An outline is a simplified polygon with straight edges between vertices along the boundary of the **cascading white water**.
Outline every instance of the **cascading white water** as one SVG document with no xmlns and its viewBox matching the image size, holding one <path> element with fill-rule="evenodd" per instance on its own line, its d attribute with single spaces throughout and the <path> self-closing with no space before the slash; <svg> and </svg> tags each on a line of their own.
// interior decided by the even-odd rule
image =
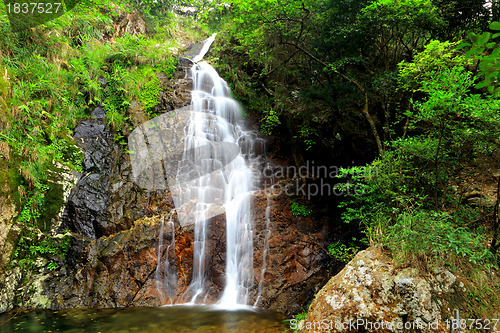
<svg viewBox="0 0 500 333">
<path fill-rule="evenodd" d="M 171 212 L 168 224 L 171 234 L 170 242 L 166 249 L 164 262 L 161 261 L 163 244 L 163 240 L 165 232 L 165 218 L 161 217 L 161 224 L 158 249 L 158 263 L 155 272 L 155 277 L 157 288 L 161 292 L 165 291 L 166 292 L 165 296 L 169 299 L 171 304 L 173 303 L 174 292 L 177 284 L 177 276 L 175 266 L 175 227 L 173 219 L 173 213 Z M 171 256 L 173 262 L 172 264 L 170 260 Z M 161 275 L 161 271 L 163 271 L 163 278 Z"/>
<path fill-rule="evenodd" d="M 267 201 L 265 213 L 266 227 L 264 231 L 265 232 L 263 256 L 262 261 L 261 273 L 257 296 L 254 303 L 254 306 L 258 306 L 260 300 L 262 296 L 262 292 L 264 284 L 264 279 L 267 266 L 266 265 L 268 252 L 270 251 L 269 246 L 269 240 L 271 236 L 270 225 L 271 221 L 270 218 L 271 208 L 272 208 L 270 200 L 270 196 L 268 193 L 266 202 Z"/>
<path fill-rule="evenodd" d="M 211 145 L 215 142 L 231 143 L 234 147 L 246 132 L 242 129 L 239 104 L 230 97 L 230 90 L 225 81 L 221 79 L 213 67 L 203 60 L 193 65 L 191 70 L 193 85 L 190 123 L 187 130 L 184 150 L 183 161 L 188 161 L 191 168 L 179 169 L 178 179 L 181 192 L 182 202 L 195 202 L 195 226 L 192 282 L 188 289 L 192 303 L 204 300 L 206 272 L 206 257 L 208 218 L 214 215 L 213 211 L 222 208 L 225 213 L 226 227 L 226 252 L 225 287 L 219 305 L 231 308 L 249 302 L 249 290 L 253 282 L 253 227 L 250 203 L 253 180 L 252 173 L 240 150 L 234 158 L 234 151 L 223 145 Z M 201 60 L 213 41 L 214 34 L 205 44 L 200 54 L 194 58 L 195 62 Z M 184 176 L 193 172 L 197 173 L 196 181 L 187 183 Z M 213 172 L 215 164 L 220 164 L 220 168 Z M 232 159 L 230 163 L 221 163 Z"/>
<path fill-rule="evenodd" d="M 177 295 L 174 223 L 171 211 L 168 227 L 172 233 L 170 245 L 163 250 L 166 225 L 162 218 L 158 254 L 158 266 L 156 272 L 157 286 L 168 289 L 165 294 L 171 302 L 186 301 L 191 304 L 206 303 L 208 295 L 214 296 L 210 287 L 212 280 L 207 283 L 209 255 L 207 239 L 213 230 L 210 222 L 219 216 L 224 216 L 226 225 L 225 285 L 218 303 L 220 307 L 233 309 L 249 304 L 254 280 L 253 256 L 254 230 L 251 202 L 255 191 L 259 189 L 259 178 L 255 173 L 262 165 L 264 143 L 254 131 L 246 130 L 241 115 L 239 104 L 231 97 L 228 85 L 207 62 L 201 61 L 214 39 L 213 35 L 205 43 L 190 72 L 193 80 L 192 101 L 189 108 L 182 108 L 155 118 L 135 129 L 129 138 L 129 148 L 134 152 L 131 156 L 135 181 L 143 188 L 154 189 L 166 189 L 166 179 L 174 202 L 179 224 L 182 228 L 194 224 L 192 277 L 190 284 L 183 295 Z M 264 251 L 264 260 L 261 281 L 264 273 L 267 251 Z M 262 282 L 258 289 L 257 302 L 262 289 Z M 266 211 L 266 220 L 269 224 L 269 207 Z M 162 250 L 167 254 L 162 262 Z M 266 244 L 269 237 L 265 235 Z"/>
<path fill-rule="evenodd" d="M 200 62 L 204 57 L 208 51 L 209 51 L 210 47 L 214 41 L 217 34 L 215 33 L 214 33 L 206 40 L 204 42 L 200 51 L 198 55 L 197 55 L 191 60 L 195 63 Z"/>
</svg>

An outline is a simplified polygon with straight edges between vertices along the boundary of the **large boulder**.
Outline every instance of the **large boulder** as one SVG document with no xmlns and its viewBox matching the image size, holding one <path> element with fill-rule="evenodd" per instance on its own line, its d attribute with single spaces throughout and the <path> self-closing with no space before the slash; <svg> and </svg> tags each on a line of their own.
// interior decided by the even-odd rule
<svg viewBox="0 0 500 333">
<path fill-rule="evenodd" d="M 415 268 L 396 269 L 390 258 L 378 247 L 371 247 L 366 250 L 359 252 L 350 263 L 346 265 L 342 271 L 331 279 L 316 296 L 304 321 L 294 324 L 301 327 L 303 332 L 400 332 L 404 331 L 439 332 L 449 332 L 445 320 L 453 314 L 446 300 L 455 297 L 454 293 L 461 293 L 465 291 L 464 287 L 451 272 L 444 269 L 436 269 L 431 273 L 423 273 Z"/>
<path fill-rule="evenodd" d="M 84 237 L 91 238 L 97 238 L 106 234 L 109 223 L 107 216 L 107 208 L 109 204 L 109 196 L 107 193 L 109 186 L 109 174 L 113 164 L 113 158 L 112 154 L 114 150 L 112 136 L 110 132 L 102 119 L 90 119 L 81 121 L 75 130 L 74 137 L 79 148 L 83 150 L 85 157 L 83 163 L 83 173 L 74 189 L 71 192 L 67 200 L 65 209 L 63 213 L 60 230 L 67 229 Z"/>
</svg>

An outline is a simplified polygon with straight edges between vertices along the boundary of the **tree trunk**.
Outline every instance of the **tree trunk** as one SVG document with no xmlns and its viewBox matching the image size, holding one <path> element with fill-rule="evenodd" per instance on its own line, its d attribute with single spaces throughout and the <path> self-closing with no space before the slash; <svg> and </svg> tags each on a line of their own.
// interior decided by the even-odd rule
<svg viewBox="0 0 500 333">
<path fill-rule="evenodd" d="M 500 223 L 499 216 L 500 194 L 500 174 L 496 177 L 498 178 L 497 183 L 497 192 L 496 199 L 493 216 L 494 221 L 493 222 L 493 239 L 490 247 L 490 251 L 494 254 L 496 254 L 500 245 Z"/>
<path fill-rule="evenodd" d="M 446 124 L 445 120 L 442 120 L 440 134 L 437 148 L 434 162 L 435 170 L 435 182 L 434 189 L 435 209 L 439 208 L 438 207 L 438 193 L 439 187 L 438 189 L 439 179 L 439 159 L 441 147 L 445 129 L 445 124 Z"/>
</svg>

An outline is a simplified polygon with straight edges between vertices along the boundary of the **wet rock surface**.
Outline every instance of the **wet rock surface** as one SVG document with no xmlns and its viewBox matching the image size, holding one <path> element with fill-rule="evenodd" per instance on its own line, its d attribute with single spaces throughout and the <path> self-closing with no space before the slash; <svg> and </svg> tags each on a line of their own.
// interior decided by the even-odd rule
<svg viewBox="0 0 500 333">
<path fill-rule="evenodd" d="M 261 192 L 255 196 L 254 202 L 256 221 L 254 243 L 254 267 L 256 281 L 255 285 L 254 300 L 259 296 L 259 284 L 262 284 L 260 294 L 257 305 L 283 313 L 288 316 L 300 312 L 305 305 L 312 300 L 312 296 L 327 282 L 332 273 L 328 267 L 332 262 L 325 249 L 327 247 L 330 230 L 328 219 L 316 220 L 309 217 L 294 216 L 291 212 L 289 198 L 286 194 L 270 195 L 268 204 L 268 194 Z M 270 210 L 269 219 L 267 222 L 265 211 L 269 204 Z"/>
<path fill-rule="evenodd" d="M 191 282 L 193 270 L 193 226 L 182 227 L 175 221 L 175 244 L 172 248 L 172 225 L 167 223 L 169 214 L 143 218 L 135 221 L 131 228 L 110 236 L 92 240 L 75 240 L 74 248 L 81 247 L 72 255 L 74 263 L 44 282 L 45 296 L 51 300 L 50 308 L 150 306 L 188 302 L 193 295 L 188 288 Z M 324 284 L 329 276 L 327 265 L 330 261 L 324 250 L 328 226 L 307 218 L 295 217 L 291 214 L 288 198 L 284 195 L 271 197 L 272 212 L 266 221 L 267 196 L 262 192 L 255 194 L 254 203 L 255 211 L 254 282 L 252 287 L 250 304 L 254 304 L 290 315 L 300 310 L 300 306 L 308 302 L 320 286 Z M 218 215 L 208 221 L 207 239 L 206 282 L 203 300 L 207 303 L 216 303 L 221 296 L 224 287 L 225 253 L 225 224 L 224 215 Z M 176 277 L 174 286 L 168 284 L 172 274 Z M 170 267 L 167 276 L 165 268 L 167 257 Z M 163 235 L 161 231 L 161 221 L 164 217 Z"/>
<path fill-rule="evenodd" d="M 1 291 L 0 296 L 0 313 L 10 310 L 14 307 L 13 301 L 16 296 L 16 291 L 22 276 L 19 268 L 14 268 L 16 269 L 6 271 L 1 273 L 0 288 Z"/>
<path fill-rule="evenodd" d="M 146 218 L 137 222 L 131 229 L 120 232 L 115 235 L 94 240 L 84 247 L 79 259 L 74 267 L 59 272 L 45 283 L 45 290 L 50 299 L 52 308 L 111 307 L 122 307 L 134 304 L 155 306 L 160 304 L 156 294 L 150 295 L 143 295 L 141 299 L 137 301 L 136 296 L 143 287 L 149 283 L 156 269 L 157 257 L 157 248 L 153 245 L 157 242 L 159 226 L 158 220 L 154 218 Z"/>
<path fill-rule="evenodd" d="M 171 197 L 167 190 L 155 191 L 147 191 L 138 187 L 133 181 L 130 157 L 113 139 L 111 131 L 105 122 L 105 110 L 101 107 L 97 107 L 92 113 L 92 119 L 82 120 L 76 128 L 73 136 L 78 147 L 82 149 L 84 153 L 83 171 L 75 187 L 70 194 L 63 215 L 59 230 L 67 229 L 83 237 L 93 239 L 113 234 L 119 231 L 129 229 L 134 221 L 145 216 L 152 216 L 160 211 L 167 212 L 174 207 Z M 162 74 L 158 74 L 162 87 L 159 104 L 154 108 L 158 112 L 163 112 L 184 107 L 190 103 L 190 80 L 186 76 L 186 69 L 181 62 L 175 75 L 177 79 L 170 80 Z M 128 110 L 133 125 L 137 126 L 149 120 L 138 101 L 132 101 Z"/>
<path fill-rule="evenodd" d="M 67 229 L 84 237 L 91 238 L 97 238 L 104 235 L 109 224 L 107 214 L 107 207 L 109 204 L 109 197 L 108 193 L 109 183 L 109 174 L 112 168 L 113 162 L 113 153 L 116 149 L 113 145 L 112 136 L 102 119 L 88 119 L 81 122 L 76 128 L 73 136 L 77 144 L 84 152 L 83 171 L 75 187 L 71 192 L 67 201 L 65 211 L 64 209 L 60 230 Z"/>
<path fill-rule="evenodd" d="M 101 308 L 135 306 L 155 306 L 189 301 L 193 291 L 188 289 L 192 279 L 194 234 L 192 225 L 180 225 L 175 215 L 173 226 L 167 222 L 174 205 L 169 189 L 145 190 L 134 183 L 130 156 L 113 139 L 111 131 L 104 122 L 104 109 L 98 108 L 91 113 L 93 118 L 81 121 L 74 134 L 77 144 L 85 153 L 84 170 L 68 198 L 59 230 L 70 229 L 74 236 L 63 268 L 40 277 L 37 283 L 37 302 L 28 302 L 33 308 Z M 251 303 L 288 314 L 297 313 L 326 281 L 330 273 L 327 268 L 330 260 L 325 251 L 328 233 L 328 221 L 293 216 L 290 209 L 290 199 L 285 194 L 269 196 L 262 191 L 254 193 L 253 201 L 255 226 L 254 235 L 254 282 L 251 287 Z M 208 221 L 207 239 L 206 283 L 203 301 L 214 304 L 220 297 L 224 286 L 226 236 L 224 215 L 216 214 Z M 182 60 L 173 80 L 160 76 L 164 93 L 157 111 L 164 113 L 190 104 L 189 60 Z M 137 126 L 149 120 L 139 103 L 133 101 L 129 108 L 132 125 Z M 254 153 L 254 147 L 247 147 L 247 154 Z M 270 214 L 266 215 L 268 203 L 271 207 Z M 172 241 L 172 230 L 175 236 L 175 245 Z M 169 266 L 168 275 L 165 267 L 167 262 Z"/>
</svg>

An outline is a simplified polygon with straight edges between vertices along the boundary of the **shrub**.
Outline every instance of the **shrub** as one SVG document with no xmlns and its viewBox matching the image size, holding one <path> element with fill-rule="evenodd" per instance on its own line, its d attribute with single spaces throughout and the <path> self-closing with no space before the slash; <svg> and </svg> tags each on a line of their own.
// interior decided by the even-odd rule
<svg viewBox="0 0 500 333">
<path fill-rule="evenodd" d="M 457 224 L 453 216 L 446 212 L 426 211 L 418 209 L 411 209 L 403 212 L 397 216 L 394 224 L 387 224 L 387 221 L 383 222 L 387 227 L 387 231 L 383 237 L 383 244 L 390 249 L 399 263 L 421 261 L 445 264 L 452 264 L 455 257 L 465 257 L 474 264 L 482 264 L 492 259 L 492 255 L 485 246 L 485 240 L 483 236 Z"/>
<path fill-rule="evenodd" d="M 290 202 L 291 206 L 291 211 L 294 216 L 302 216 L 306 217 L 312 214 L 312 210 L 306 206 L 304 205 L 300 205 L 299 203 L 292 201 Z"/>
<path fill-rule="evenodd" d="M 328 253 L 335 258 L 346 263 L 352 260 L 356 254 L 360 249 L 360 247 L 353 243 L 357 240 L 353 237 L 353 242 L 351 242 L 347 245 L 343 243 L 339 242 L 328 245 Z"/>
<path fill-rule="evenodd" d="M 260 128 L 262 132 L 268 135 L 271 135 L 277 126 L 279 126 L 281 123 L 279 119 L 279 115 L 275 110 L 271 109 L 272 110 L 264 111 L 265 116 L 261 119 L 261 123 Z"/>
<path fill-rule="evenodd" d="M 150 114 L 153 108 L 158 104 L 159 100 L 159 94 L 161 90 L 161 82 L 154 73 L 148 78 L 148 80 L 142 87 L 140 91 L 140 101 L 143 108 L 146 113 Z"/>
</svg>

